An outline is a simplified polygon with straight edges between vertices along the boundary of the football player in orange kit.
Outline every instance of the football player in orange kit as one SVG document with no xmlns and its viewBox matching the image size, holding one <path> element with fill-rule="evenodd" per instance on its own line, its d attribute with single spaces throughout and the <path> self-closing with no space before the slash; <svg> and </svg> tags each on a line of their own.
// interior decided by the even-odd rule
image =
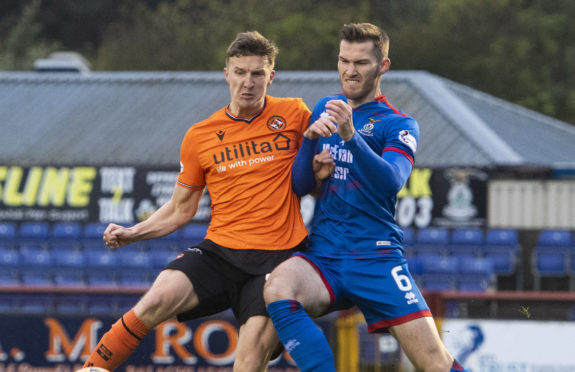
<svg viewBox="0 0 575 372">
<path fill-rule="evenodd" d="M 257 31 L 239 33 L 227 50 L 225 77 L 230 89 L 231 103 L 207 119 L 191 126 L 184 137 L 181 148 L 181 169 L 171 199 L 146 220 L 131 227 L 110 224 L 104 234 L 105 244 L 114 249 L 137 241 L 156 238 L 169 234 L 183 226 L 194 217 L 204 190 L 208 188 L 212 203 L 212 216 L 205 240 L 184 252 L 161 272 L 149 290 L 130 311 L 123 315 L 102 338 L 84 366 L 98 366 L 112 371 L 128 358 L 148 332 L 162 322 L 176 316 L 181 321 L 213 314 L 231 308 L 240 325 L 239 337 L 233 371 L 264 371 L 278 341 L 273 325 L 268 316 L 263 298 L 263 288 L 266 274 L 295 251 L 304 249 L 307 232 L 300 213 L 299 196 L 308 192 L 292 185 L 291 168 L 302 141 L 302 136 L 309 123 L 310 111 L 300 98 L 276 98 L 265 94 L 273 79 L 277 47 Z"/>
</svg>

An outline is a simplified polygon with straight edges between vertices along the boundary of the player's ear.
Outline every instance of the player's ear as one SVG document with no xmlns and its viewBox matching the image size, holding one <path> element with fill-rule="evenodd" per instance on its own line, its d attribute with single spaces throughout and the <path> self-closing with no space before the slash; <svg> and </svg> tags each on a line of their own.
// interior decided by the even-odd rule
<svg viewBox="0 0 575 372">
<path fill-rule="evenodd" d="M 272 83 L 275 76 L 275 70 L 271 70 L 270 75 L 270 77 L 267 85 L 268 87 L 271 86 Z"/>
<path fill-rule="evenodd" d="M 227 67 L 224 67 L 224 71 L 225 77 L 226 82 L 229 84 L 229 75 Z"/>
<path fill-rule="evenodd" d="M 384 74 L 385 73 L 389 70 L 391 62 L 392 61 L 388 58 L 384 58 L 382 61 L 380 68 L 380 74 Z"/>
</svg>

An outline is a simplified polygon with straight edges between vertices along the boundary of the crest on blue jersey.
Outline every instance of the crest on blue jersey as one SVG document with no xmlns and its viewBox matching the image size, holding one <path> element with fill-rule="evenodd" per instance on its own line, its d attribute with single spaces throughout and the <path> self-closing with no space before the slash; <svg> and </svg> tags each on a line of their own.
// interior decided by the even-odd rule
<svg viewBox="0 0 575 372">
<path fill-rule="evenodd" d="M 366 124 L 360 129 L 359 128 L 358 132 L 365 136 L 373 136 L 374 122 L 376 122 L 376 121 L 370 118 L 370 122 Z"/>
</svg>

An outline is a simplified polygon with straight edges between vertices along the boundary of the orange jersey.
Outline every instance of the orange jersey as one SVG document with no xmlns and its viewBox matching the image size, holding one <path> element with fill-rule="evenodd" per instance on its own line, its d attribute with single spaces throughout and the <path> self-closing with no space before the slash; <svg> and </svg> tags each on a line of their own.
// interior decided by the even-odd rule
<svg viewBox="0 0 575 372">
<path fill-rule="evenodd" d="M 236 249 L 283 250 L 294 247 L 308 235 L 300 213 L 299 199 L 292 190 L 291 167 L 301 143 L 303 134 L 309 123 L 310 111 L 300 98 L 279 98 L 266 96 L 265 105 L 261 112 L 249 119 L 233 117 L 224 107 L 207 119 L 193 125 L 186 133 L 181 148 L 181 170 L 177 182 L 184 187 L 207 187 L 212 203 L 211 219 L 206 238 L 226 247 Z"/>
</svg>

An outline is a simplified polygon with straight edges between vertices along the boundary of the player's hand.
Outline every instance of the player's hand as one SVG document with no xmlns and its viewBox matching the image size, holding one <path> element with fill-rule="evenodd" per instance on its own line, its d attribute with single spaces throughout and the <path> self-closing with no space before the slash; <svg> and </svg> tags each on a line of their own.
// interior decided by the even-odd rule
<svg viewBox="0 0 575 372">
<path fill-rule="evenodd" d="M 323 113 L 316 121 L 307 128 L 303 135 L 310 140 L 314 140 L 320 137 L 329 137 L 337 131 L 336 125 L 334 123 L 331 119 L 327 113 Z"/>
<path fill-rule="evenodd" d="M 331 100 L 326 103 L 326 112 L 335 123 L 337 123 L 337 131 L 341 138 L 345 141 L 349 141 L 352 137 L 355 131 L 353 124 L 352 111 L 352 107 L 344 101 L 340 100 Z"/>
<path fill-rule="evenodd" d="M 331 153 L 328 149 L 324 149 L 322 152 L 314 156 L 313 161 L 313 168 L 314 174 L 317 180 L 323 180 L 331 176 L 335 167 L 335 163 L 333 157 Z"/>
<path fill-rule="evenodd" d="M 119 225 L 113 224 L 109 224 L 104 232 L 103 236 L 103 240 L 107 246 L 113 249 L 117 249 L 118 247 L 127 245 L 134 241 L 135 241 L 132 230 Z"/>
</svg>

